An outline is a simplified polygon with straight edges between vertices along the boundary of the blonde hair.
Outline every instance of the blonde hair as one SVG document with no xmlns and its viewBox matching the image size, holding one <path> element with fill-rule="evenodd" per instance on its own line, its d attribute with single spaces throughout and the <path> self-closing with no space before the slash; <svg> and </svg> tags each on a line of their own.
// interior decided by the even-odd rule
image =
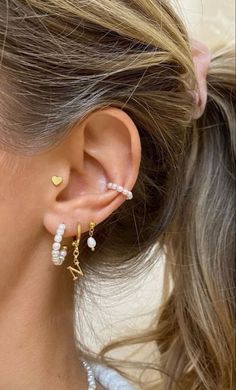
<svg viewBox="0 0 236 390">
<path fill-rule="evenodd" d="M 138 126 L 142 147 L 142 158 L 139 175 L 133 191 L 134 197 L 131 203 L 126 202 L 105 221 L 97 226 L 96 236 L 100 243 L 100 249 L 92 262 L 84 244 L 84 266 L 88 274 L 106 277 L 110 270 L 119 278 L 127 268 L 130 275 L 148 265 L 146 259 L 151 247 L 158 241 L 166 256 L 166 271 L 173 281 L 173 290 L 165 300 L 156 321 L 156 329 L 131 342 L 156 341 L 161 356 L 157 366 L 163 374 L 160 389 L 181 389 L 234 390 L 235 348 L 234 330 L 235 318 L 235 161 L 236 156 L 235 117 L 235 83 L 234 50 L 221 48 L 214 54 L 208 74 L 208 101 L 204 115 L 197 121 L 191 120 L 194 104 L 188 91 L 195 88 L 196 83 L 190 45 L 185 27 L 168 2 L 163 0 L 92 0 L 88 1 L 70 0 L 17 0 L 0 3 L 1 104 L 0 109 L 0 141 L 3 146 L 17 153 L 35 154 L 55 145 L 67 135 L 73 123 L 81 120 L 93 110 L 113 105 L 126 111 Z"/>
</svg>

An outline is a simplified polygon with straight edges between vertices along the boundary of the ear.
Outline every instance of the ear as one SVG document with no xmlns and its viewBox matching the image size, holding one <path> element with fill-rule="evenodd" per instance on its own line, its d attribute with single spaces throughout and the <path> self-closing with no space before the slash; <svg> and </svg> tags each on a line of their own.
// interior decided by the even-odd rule
<svg viewBox="0 0 236 390">
<path fill-rule="evenodd" d="M 91 113 L 82 121 L 73 125 L 69 135 L 61 144 L 57 152 L 56 162 L 54 166 L 55 172 L 51 175 L 59 175 L 63 177 L 63 182 L 57 187 L 52 185 L 48 201 L 48 206 L 43 219 L 44 225 L 49 232 L 54 235 L 58 226 L 62 222 L 66 224 L 65 237 L 76 235 L 78 221 L 81 225 L 81 232 L 89 230 L 89 222 L 94 221 L 97 225 L 104 220 L 127 199 L 123 194 L 113 190 L 107 189 L 107 183 L 112 182 L 121 185 L 131 191 L 138 177 L 141 158 L 141 145 L 139 133 L 135 124 L 128 114 L 121 109 L 113 107 L 103 108 Z"/>
</svg>

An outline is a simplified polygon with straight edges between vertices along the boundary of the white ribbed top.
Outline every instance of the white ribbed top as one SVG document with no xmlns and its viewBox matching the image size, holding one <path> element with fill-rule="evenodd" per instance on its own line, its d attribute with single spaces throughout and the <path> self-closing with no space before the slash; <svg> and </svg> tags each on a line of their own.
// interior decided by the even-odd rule
<svg viewBox="0 0 236 390">
<path fill-rule="evenodd" d="M 105 366 L 97 364 L 92 363 L 91 365 L 91 369 L 92 368 L 95 375 L 96 380 L 107 390 L 135 390 L 133 386 L 126 381 L 121 375 L 114 370 Z"/>
</svg>

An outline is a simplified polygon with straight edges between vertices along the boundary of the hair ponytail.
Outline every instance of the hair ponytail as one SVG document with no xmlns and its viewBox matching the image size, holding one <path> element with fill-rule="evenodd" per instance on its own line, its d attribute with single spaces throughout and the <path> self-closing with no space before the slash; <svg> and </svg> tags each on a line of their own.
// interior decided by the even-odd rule
<svg viewBox="0 0 236 390">
<path fill-rule="evenodd" d="M 167 253 L 167 266 L 171 268 L 174 285 L 171 295 L 163 308 L 158 324 L 156 339 L 162 355 L 162 366 L 169 375 L 163 377 L 162 389 L 195 389 L 218 390 L 234 388 L 235 358 L 235 252 L 235 184 L 236 140 L 235 109 L 236 105 L 234 48 L 219 49 L 213 57 L 208 76 L 208 101 L 204 115 L 196 122 L 190 147 L 185 163 L 185 184 L 182 188 L 182 195 L 179 202 L 178 211 L 170 229 L 166 236 L 170 250 Z"/>
</svg>

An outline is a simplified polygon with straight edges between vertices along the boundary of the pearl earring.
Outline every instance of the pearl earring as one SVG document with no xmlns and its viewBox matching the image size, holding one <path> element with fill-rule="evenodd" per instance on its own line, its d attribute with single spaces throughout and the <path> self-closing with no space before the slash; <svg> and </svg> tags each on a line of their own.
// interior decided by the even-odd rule
<svg viewBox="0 0 236 390">
<path fill-rule="evenodd" d="M 95 225 L 96 227 L 96 223 L 94 222 L 90 222 L 89 225 L 89 238 L 87 240 L 87 244 L 89 248 L 91 248 L 92 251 L 94 251 L 96 246 L 96 241 L 93 236 Z"/>
<path fill-rule="evenodd" d="M 107 184 L 107 188 L 110 189 L 112 189 L 117 191 L 121 193 L 126 196 L 129 200 L 133 198 L 133 196 L 132 192 L 127 189 L 124 188 L 124 187 L 114 183 L 110 182 Z"/>
<path fill-rule="evenodd" d="M 52 260 L 55 265 L 61 265 L 64 261 L 67 254 L 67 246 L 63 246 L 61 250 L 61 243 L 62 239 L 65 229 L 65 225 L 66 224 L 62 223 L 58 226 L 56 233 L 54 237 L 54 243 L 53 241 L 51 256 L 52 254 Z"/>
</svg>

